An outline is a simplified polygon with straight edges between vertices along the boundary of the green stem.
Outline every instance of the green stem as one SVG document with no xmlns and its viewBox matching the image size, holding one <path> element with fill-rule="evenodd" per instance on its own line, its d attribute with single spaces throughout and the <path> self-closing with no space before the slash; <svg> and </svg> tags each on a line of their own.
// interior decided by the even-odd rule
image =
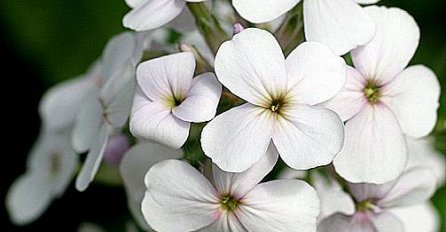
<svg viewBox="0 0 446 232">
<path fill-rule="evenodd" d="M 215 54 L 220 46 L 224 41 L 229 39 L 228 35 L 225 32 L 222 28 L 219 22 L 212 14 L 205 4 L 200 2 L 196 3 L 188 2 L 187 5 L 190 11 L 195 18 L 197 27 L 200 31 L 204 37 L 208 45 Z"/>
<path fill-rule="evenodd" d="M 304 41 L 304 36 L 303 13 L 303 6 L 302 2 L 290 11 L 283 23 L 280 27 L 275 33 L 282 47 L 285 54 L 288 55 L 293 50 L 300 44 Z"/>
</svg>

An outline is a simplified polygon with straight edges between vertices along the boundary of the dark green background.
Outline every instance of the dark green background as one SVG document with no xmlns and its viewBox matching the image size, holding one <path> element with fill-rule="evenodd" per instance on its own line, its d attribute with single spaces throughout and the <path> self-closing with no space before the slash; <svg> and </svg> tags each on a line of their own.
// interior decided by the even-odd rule
<svg viewBox="0 0 446 232">
<path fill-rule="evenodd" d="M 1 47 L 2 65 L 3 88 L 17 88 L 17 94 L 29 99 L 25 101 L 11 100 L 12 95 L 2 93 L 3 104 L 10 112 L 8 120 L 13 122 L 6 132 L 11 134 L 12 142 L 22 141 L 21 146 L 7 156 L 6 162 L 11 164 L 11 169 L 2 170 L 1 202 L 3 201 L 5 192 L 13 179 L 23 172 L 27 153 L 37 134 L 39 122 L 36 111 L 39 98 L 45 89 L 61 81 L 82 74 L 95 59 L 100 56 L 103 47 L 111 36 L 124 30 L 121 24 L 121 19 L 128 10 L 123 0 L 1 0 L 0 5 Z M 74 231 L 76 223 L 86 220 L 95 221 L 104 224 L 113 224 L 126 213 L 125 201 L 122 190 L 95 186 L 83 194 L 76 193 L 73 189 L 69 190 L 66 197 L 60 201 L 56 201 L 43 218 L 29 227 L 21 228 L 25 231 L 32 231 L 43 228 L 59 228 L 48 225 L 59 219 Z M 412 62 L 414 64 L 425 64 L 435 71 L 442 85 L 443 93 L 446 93 L 446 27 L 444 15 L 445 9 L 444 0 L 383 0 L 381 4 L 403 8 L 413 15 L 419 24 L 422 33 L 420 46 Z M 437 191 L 434 201 L 441 213 L 441 221 L 446 222 L 446 188 Z M 446 132 L 436 131 L 438 148 L 446 150 Z M 1 227 L 6 224 L 6 231 L 18 231 L 18 228 L 13 228 L 7 220 L 7 216 L 2 206 L 1 216 L 2 220 Z M 446 94 L 441 96 L 440 120 L 446 120 Z M 76 220 L 68 220 L 63 216 L 66 209 L 78 211 Z M 69 200 L 72 203 L 61 203 Z M 442 231 L 446 231 L 444 224 Z"/>
</svg>

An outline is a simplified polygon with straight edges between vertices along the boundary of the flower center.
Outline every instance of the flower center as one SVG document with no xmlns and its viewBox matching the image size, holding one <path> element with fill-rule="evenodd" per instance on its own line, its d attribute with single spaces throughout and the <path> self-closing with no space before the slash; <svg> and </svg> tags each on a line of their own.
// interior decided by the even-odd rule
<svg viewBox="0 0 446 232">
<path fill-rule="evenodd" d="M 363 91 L 366 98 L 368 99 L 369 103 L 374 104 L 378 102 L 380 97 L 380 88 L 377 84 L 373 82 L 369 82 L 366 86 Z"/>
<path fill-rule="evenodd" d="M 356 210 L 360 212 L 365 212 L 371 210 L 375 207 L 372 200 L 371 199 L 368 199 L 364 200 L 356 204 Z"/>
<path fill-rule="evenodd" d="M 180 104 L 184 101 L 184 97 L 180 96 L 175 96 L 175 95 L 171 97 L 172 98 L 167 99 L 166 104 L 171 108 L 178 107 L 176 106 L 182 105 Z"/>
<path fill-rule="evenodd" d="M 284 103 L 283 99 L 279 98 L 280 99 L 276 99 L 271 102 L 270 106 L 270 110 L 274 113 L 280 113 L 280 109 L 283 108 L 284 104 Z"/>
<path fill-rule="evenodd" d="M 228 194 L 222 197 L 220 201 L 221 207 L 226 210 L 231 212 L 235 210 L 237 207 L 239 203 L 239 201 L 232 196 Z"/>
<path fill-rule="evenodd" d="M 61 165 L 61 161 L 60 156 L 56 153 L 52 153 L 50 159 L 50 173 L 53 175 L 60 171 Z"/>
</svg>

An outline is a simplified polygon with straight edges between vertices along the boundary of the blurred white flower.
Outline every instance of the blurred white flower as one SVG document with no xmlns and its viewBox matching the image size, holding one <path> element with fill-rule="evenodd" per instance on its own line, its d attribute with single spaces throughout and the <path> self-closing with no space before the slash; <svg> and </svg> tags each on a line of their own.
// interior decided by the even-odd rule
<svg viewBox="0 0 446 232">
<path fill-rule="evenodd" d="M 440 86 L 434 73 L 424 66 L 417 65 L 406 68 L 417 47 L 420 35 L 418 26 L 412 17 L 404 11 L 396 8 L 374 7 L 367 7 L 366 10 L 377 23 L 377 33 L 373 40 L 368 44 L 352 51 L 352 58 L 356 69 L 349 67 L 347 73 L 347 82 L 342 91 L 335 98 L 323 105 L 337 112 L 346 123 L 345 146 L 334 160 L 334 165 L 338 173 L 347 180 L 354 183 L 367 182 L 380 184 L 391 180 L 399 176 L 404 169 L 407 161 L 407 147 L 404 135 L 418 138 L 426 135 L 433 129 L 437 117 L 436 112 L 439 106 Z"/>
<path fill-rule="evenodd" d="M 214 165 L 212 170 L 213 176 L 211 182 L 186 162 L 175 160 L 163 161 L 153 166 L 148 172 L 145 178 L 147 189 L 142 205 L 142 210 L 146 220 L 155 230 L 162 231 L 261 231 L 269 230 L 280 231 L 314 231 L 316 227 L 316 218 L 319 211 L 319 201 L 313 188 L 305 182 L 298 180 L 279 180 L 258 184 L 272 169 L 277 160 L 278 156 L 273 146 L 260 161 L 245 172 L 239 174 L 224 172 Z"/>
<path fill-rule="evenodd" d="M 143 53 L 145 35 L 126 32 L 116 36 L 110 40 L 105 49 L 102 58 L 98 64 L 96 71 L 94 72 L 97 85 L 90 89 L 87 95 L 83 100 L 83 104 L 81 109 L 77 116 L 77 121 L 72 133 L 72 142 L 74 149 L 78 152 L 88 152 L 85 162 L 76 180 L 76 188 L 80 191 L 84 191 L 97 173 L 99 167 L 109 138 L 118 130 L 125 125 L 129 115 L 136 82 L 134 73 L 135 67 Z"/>
<path fill-rule="evenodd" d="M 73 177 L 79 160 L 77 155 L 71 145 L 70 132 L 75 122 L 75 116 L 81 106 L 81 101 L 88 90 L 94 85 L 94 81 L 87 73 L 86 75 L 70 80 L 61 83 L 49 89 L 44 95 L 39 106 L 39 111 L 42 122 L 41 132 L 28 157 L 27 169 L 25 173 L 14 182 L 8 192 L 6 199 L 6 204 L 11 220 L 16 224 L 27 224 L 35 220 L 42 215 L 53 200 L 62 196 Z"/>
<path fill-rule="evenodd" d="M 260 160 L 272 141 L 286 164 L 295 169 L 307 169 L 328 164 L 341 149 L 344 137 L 343 130 L 343 123 L 337 114 L 330 110 L 313 106 L 334 97 L 341 89 L 345 81 L 345 62 L 328 48 L 322 44 L 310 42 L 304 43 L 297 48 L 285 59 L 277 40 L 268 32 L 260 29 L 249 28 L 234 36 L 232 40 L 224 43 L 217 52 L 215 68 L 219 81 L 235 94 L 248 102 L 219 115 L 203 129 L 201 141 L 203 150 L 207 156 L 223 170 L 233 172 L 239 172 L 244 171 Z"/>
<path fill-rule="evenodd" d="M 181 158 L 183 154 L 182 150 L 175 150 L 159 144 L 147 142 L 143 143 L 140 143 L 134 146 L 125 154 L 119 167 L 122 178 L 124 182 L 124 185 L 127 195 L 128 204 L 130 211 L 138 224 L 146 231 L 150 229 L 150 228 L 144 219 L 141 209 L 141 204 L 146 190 L 144 182 L 144 177 L 148 170 L 155 164 L 163 160 L 170 159 Z"/>
<path fill-rule="evenodd" d="M 127 5 L 133 9 L 128 13 L 127 13 L 123 19 L 123 25 L 128 28 L 138 31 L 142 31 L 154 29 L 161 27 L 172 21 L 180 15 L 183 11 L 185 12 L 188 10 L 185 10 L 187 2 L 203 2 L 208 0 L 126 0 Z M 184 29 L 184 24 L 188 22 L 192 22 L 193 18 L 184 15 L 182 19 L 177 21 L 176 24 L 181 26 L 173 26 L 179 29 Z"/>
<path fill-rule="evenodd" d="M 373 38 L 375 31 L 375 26 L 373 20 L 367 15 L 359 4 L 370 4 L 378 2 L 380 0 L 303 0 L 303 10 L 305 34 L 307 41 L 321 42 L 330 47 L 337 54 L 342 55 L 359 46 L 367 43 Z M 290 10 L 298 4 L 301 0 L 232 0 L 234 7 L 243 18 L 255 23 L 262 23 L 271 21 L 276 19 Z"/>
<path fill-rule="evenodd" d="M 121 133 L 117 133 L 109 138 L 109 140 L 104 152 L 104 161 L 114 166 L 118 166 L 120 163 L 125 153 L 129 150 L 130 146 L 130 142 L 128 136 L 124 134 Z"/>
<path fill-rule="evenodd" d="M 193 54 L 189 52 L 184 52 L 153 59 L 145 62 L 138 66 L 137 71 L 137 77 L 138 87 L 135 94 L 130 123 L 130 129 L 133 135 L 165 144 L 173 148 L 179 148 L 186 142 L 189 132 L 191 122 L 199 123 L 211 120 L 215 116 L 218 103 L 221 95 L 222 87 L 215 77 L 214 73 L 205 73 L 193 78 L 195 67 L 195 60 Z"/>
<path fill-rule="evenodd" d="M 446 161 L 445 157 L 434 148 L 429 138 L 419 139 L 414 139 L 409 137 L 407 138 L 408 150 L 408 160 L 407 164 L 406 169 L 413 167 L 422 166 L 429 168 L 435 175 L 437 182 L 437 186 L 438 188 L 442 187 L 445 183 L 446 169 Z"/>
<path fill-rule="evenodd" d="M 358 231 L 403 232 L 405 226 L 401 220 L 391 212 L 394 208 L 414 206 L 425 203 L 435 193 L 436 182 L 435 178 L 429 169 L 422 167 L 408 169 L 397 179 L 380 185 L 368 184 L 350 184 L 349 187 L 350 192 L 356 203 L 356 212 L 351 215 L 340 213 L 333 214 L 322 221 L 318 228 L 318 232 L 333 231 Z M 418 214 L 419 212 L 415 211 L 413 214 Z M 431 222 L 425 221 L 429 224 Z M 417 210 L 417 208 L 412 209 Z"/>
</svg>

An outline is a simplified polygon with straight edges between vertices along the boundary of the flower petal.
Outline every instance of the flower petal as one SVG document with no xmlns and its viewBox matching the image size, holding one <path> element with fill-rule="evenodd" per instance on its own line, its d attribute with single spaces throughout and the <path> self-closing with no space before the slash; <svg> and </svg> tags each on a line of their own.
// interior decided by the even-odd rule
<svg viewBox="0 0 446 232">
<path fill-rule="evenodd" d="M 141 203 L 146 189 L 144 183 L 144 177 L 150 167 L 159 162 L 166 159 L 173 159 L 182 157 L 183 153 L 182 150 L 174 150 L 159 144 L 148 142 L 140 143 L 132 147 L 124 156 L 120 164 L 119 168 L 124 184 L 127 195 L 129 206 L 133 215 L 140 225 L 147 229 L 149 227 L 144 220 L 141 210 Z"/>
<path fill-rule="evenodd" d="M 364 182 L 381 184 L 396 178 L 403 172 L 407 159 L 407 151 L 406 142 L 395 116 L 389 108 L 381 103 L 377 105 L 368 105 L 359 113 L 347 122 L 345 128 L 345 143 L 344 147 L 334 160 L 334 165 L 337 173 L 350 182 L 355 183 Z"/>
<path fill-rule="evenodd" d="M 265 155 L 254 165 L 244 172 L 240 173 L 232 173 L 223 171 L 214 164 L 213 167 L 213 178 L 214 184 L 217 190 L 221 193 L 227 193 L 231 194 L 235 198 L 239 199 L 246 195 L 250 191 L 272 170 L 276 163 L 278 159 L 278 155 L 275 147 L 271 144 L 268 149 Z"/>
<path fill-rule="evenodd" d="M 107 125 L 102 125 L 95 134 L 98 137 L 95 137 L 92 143 L 92 147 L 88 153 L 85 161 L 77 177 L 75 185 L 76 189 L 81 192 L 85 190 L 93 180 L 98 170 L 101 163 L 104 152 L 108 141 L 109 135 Z"/>
<path fill-rule="evenodd" d="M 224 212 L 220 218 L 208 226 L 202 229 L 198 230 L 198 232 L 217 232 L 215 231 L 224 232 L 234 231 L 241 232 L 248 232 L 244 227 L 239 221 L 236 215 L 232 213 L 228 213 Z"/>
<path fill-rule="evenodd" d="M 342 88 L 346 80 L 346 68 L 344 60 L 340 57 L 334 54 L 329 48 L 322 44 L 313 42 L 305 42 L 297 47 L 286 59 L 288 87 L 288 93 L 293 95 L 298 102 L 313 105 L 326 101 L 335 96 Z"/>
<path fill-rule="evenodd" d="M 333 215 L 323 220 L 320 224 L 317 231 L 320 232 L 342 231 L 367 232 L 403 232 L 404 229 L 401 222 L 395 216 L 391 214 L 386 212 L 378 214 L 364 213 L 359 212 L 351 216 L 347 216 L 343 214 L 339 213 Z"/>
<path fill-rule="evenodd" d="M 222 44 L 217 53 L 215 61 L 215 68 L 216 74 L 220 82 L 236 95 L 253 104 L 260 105 L 269 104 L 273 97 L 279 97 L 285 93 L 286 89 L 286 74 L 285 59 L 279 44 L 272 34 L 264 30 L 253 28 L 248 28 L 233 37 L 233 39 Z"/>
<path fill-rule="evenodd" d="M 318 217 L 318 221 L 319 221 L 335 213 L 342 213 L 348 215 L 352 215 L 355 211 L 355 204 L 351 196 L 343 190 L 341 185 L 335 180 L 329 177 L 327 178 L 318 173 L 314 173 L 316 174 L 311 176 L 317 193 L 320 200 L 321 209 Z"/>
<path fill-rule="evenodd" d="M 335 156 L 342 148 L 344 137 L 344 127 L 342 122 L 338 115 L 332 111 L 327 109 L 314 107 L 306 105 L 297 105 L 283 109 L 283 114 L 278 116 L 273 138 L 273 142 L 284 162 L 292 168 L 300 170 L 304 170 L 328 164 L 332 161 Z"/>
<path fill-rule="evenodd" d="M 76 120 L 76 116 L 80 109 L 81 104 L 89 88 L 93 87 L 93 81 L 85 77 L 78 77 L 78 78 L 64 82 L 55 86 L 48 90 L 42 98 L 39 108 L 39 111 L 43 121 L 50 128 L 57 129 L 64 129 L 72 127 Z"/>
<path fill-rule="evenodd" d="M 431 203 L 425 203 L 423 204 L 406 207 L 399 207 L 390 209 L 390 212 L 396 216 L 402 223 L 404 227 L 404 232 L 435 232 L 439 231 L 440 224 L 440 220 L 435 208 Z"/>
<path fill-rule="evenodd" d="M 398 119 L 404 133 L 410 136 L 418 138 L 423 137 L 430 133 L 433 129 L 437 120 L 437 111 L 439 107 L 440 89 L 440 84 L 435 74 L 427 67 L 420 65 L 416 65 L 408 68 L 399 74 L 394 80 L 384 87 L 383 92 L 383 100 L 393 111 Z"/>
<path fill-rule="evenodd" d="M 319 201 L 316 193 L 314 189 L 304 181 L 296 180 L 276 180 L 260 184 L 246 195 L 242 200 L 242 203 L 235 213 L 243 226 L 249 231 L 263 231 L 267 228 L 274 228 L 274 231 L 316 231 L 316 218 L 319 213 Z"/>
<path fill-rule="evenodd" d="M 276 1 L 254 0 L 232 0 L 232 4 L 239 14 L 245 19 L 253 23 L 263 23 L 271 21 L 279 17 L 284 14 L 298 4 L 301 0 L 284 0 Z"/>
<path fill-rule="evenodd" d="M 189 122 L 185 122 L 175 117 L 171 112 L 170 108 L 160 103 L 150 101 L 138 87 L 135 95 L 132 112 L 130 120 L 130 131 L 134 136 L 158 142 L 177 149 L 181 147 L 186 141 L 189 134 L 190 124 Z"/>
<path fill-rule="evenodd" d="M 349 66 L 348 65 L 347 72 L 347 80 L 343 88 L 335 97 L 328 101 L 319 105 L 328 108 L 336 112 L 340 116 L 343 121 L 346 121 L 353 117 L 360 112 L 363 107 L 368 104 L 367 100 L 364 95 L 363 90 L 367 83 L 367 82 L 357 70 Z"/>
<path fill-rule="evenodd" d="M 196 122 L 196 123 L 208 121 L 212 119 L 215 116 L 219 100 L 220 100 L 222 90 L 222 86 L 218 81 L 213 73 L 206 73 L 196 77 L 193 79 L 191 88 L 188 93 L 184 101 L 178 106 L 173 108 L 172 112 L 175 116 L 184 121 L 192 122 Z"/>
<path fill-rule="evenodd" d="M 376 201 L 380 200 L 378 199 L 383 199 L 391 190 L 395 185 L 398 180 L 398 178 L 395 179 L 387 182 L 383 184 L 358 183 L 356 183 L 358 184 L 348 183 L 349 191 L 352 196 L 356 201 L 357 202 L 361 202 L 365 200 L 372 199 Z"/>
<path fill-rule="evenodd" d="M 73 147 L 77 152 L 82 153 L 88 151 L 92 145 L 92 141 L 96 141 L 97 132 L 102 122 L 102 108 L 101 104 L 99 100 L 99 91 L 96 87 L 87 92 L 86 95 L 83 99 L 83 103 L 80 108 L 80 112 L 78 114 L 76 118 L 76 123 L 73 129 L 72 134 L 72 143 Z"/>
<path fill-rule="evenodd" d="M 436 189 L 436 180 L 433 174 L 430 169 L 423 167 L 416 167 L 408 170 L 403 173 L 389 193 L 382 199 L 378 200 L 377 204 L 383 207 L 408 206 L 422 203 L 429 199 L 434 193 Z"/>
<path fill-rule="evenodd" d="M 241 106 L 235 107 L 219 115 L 206 125 L 203 130 L 201 138 L 202 149 L 206 155 L 211 158 L 214 163 L 224 171 L 233 172 L 240 172 L 245 171 L 259 161 L 265 154 L 270 143 L 273 131 L 273 119 L 271 115 L 262 108 L 247 103 Z"/>
<path fill-rule="evenodd" d="M 336 54 L 341 55 L 346 53 L 358 46 L 366 44 L 373 38 L 375 31 L 375 25 L 372 19 L 364 11 L 359 5 L 351 0 L 333 0 L 329 1 L 323 0 L 304 0 L 304 19 L 305 35 L 308 41 L 314 41 L 323 43 L 330 47 Z"/>
<path fill-rule="evenodd" d="M 174 96 L 177 99 L 185 97 L 190 88 L 195 69 L 195 59 L 192 53 L 188 52 L 183 52 L 165 56 L 147 61 L 140 64 L 137 69 L 137 81 L 141 89 L 148 98 L 153 101 L 161 101 L 172 100 Z"/>
<path fill-rule="evenodd" d="M 42 172 L 30 172 L 32 173 L 27 173 L 20 177 L 13 183 L 8 192 L 6 198 L 6 206 L 12 222 L 18 225 L 25 225 L 35 220 L 42 215 L 50 204 L 53 197 L 51 193 L 52 189 L 51 186 L 51 182 L 46 179 Z"/>
<path fill-rule="evenodd" d="M 142 203 L 142 211 L 145 218 L 151 227 L 158 231 L 195 231 L 208 225 L 218 219 L 219 215 L 218 193 L 208 180 L 200 173 L 186 162 L 175 160 L 167 160 L 154 165 L 148 172 L 145 177 L 145 182 L 147 189 L 145 196 Z"/>
<path fill-rule="evenodd" d="M 356 2 L 360 4 L 374 4 L 380 1 L 381 0 L 353 0 Z"/>
<path fill-rule="evenodd" d="M 138 31 L 143 31 L 157 28 L 162 26 L 166 24 L 171 21 L 179 15 L 185 6 L 186 1 L 182 0 L 149 0 L 151 1 L 146 1 L 135 6 L 135 8 L 125 15 L 123 19 L 123 26 Z"/>
<path fill-rule="evenodd" d="M 352 51 L 352 58 L 356 68 L 367 78 L 376 80 L 381 84 L 387 83 L 393 80 L 397 74 L 405 68 L 414 54 L 418 45 L 420 34 L 419 29 L 414 19 L 406 11 L 396 8 L 391 8 L 370 6 L 364 9 L 374 19 L 377 25 L 377 29 L 376 34 L 372 41 L 366 45 L 358 48 Z"/>
<path fill-rule="evenodd" d="M 445 184 L 446 174 L 446 159 L 444 155 L 439 152 L 435 150 L 434 146 L 430 140 L 430 139 L 416 139 L 407 138 L 409 157 L 408 163 L 406 169 L 414 167 L 421 166 L 429 168 L 435 175 L 437 182 L 437 187 L 441 187 Z"/>
</svg>

